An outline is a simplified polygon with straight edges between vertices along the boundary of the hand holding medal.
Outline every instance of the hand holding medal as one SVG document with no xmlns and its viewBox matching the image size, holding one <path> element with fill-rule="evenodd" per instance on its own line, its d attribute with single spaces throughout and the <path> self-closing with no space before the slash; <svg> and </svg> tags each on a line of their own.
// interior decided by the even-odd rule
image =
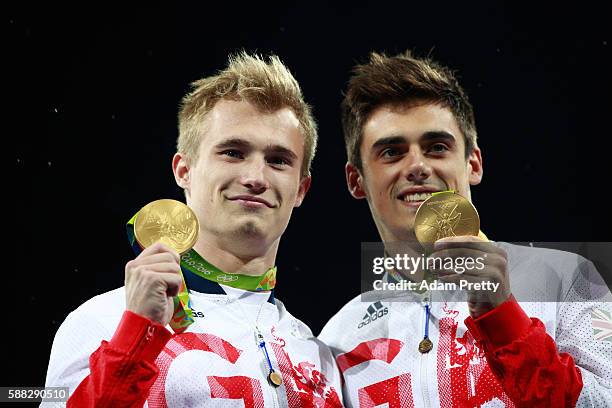
<svg viewBox="0 0 612 408">
<path fill-rule="evenodd" d="M 507 271 L 507 260 L 505 251 L 492 245 L 480 230 L 480 221 L 477 211 L 470 201 L 452 191 L 435 193 L 421 204 L 416 213 L 414 230 L 417 239 L 431 258 L 454 259 L 462 258 L 483 259 L 484 268 L 480 269 L 475 268 L 467 269 L 461 273 L 452 269 L 445 269 L 430 271 L 441 281 L 458 283 L 461 279 L 471 283 L 493 282 L 498 284 L 498 290 L 493 293 L 486 293 L 470 291 L 467 298 L 471 316 L 476 317 L 491 309 L 507 299 L 509 295 L 509 285 Z M 427 353 L 433 348 L 433 344 L 428 335 L 430 304 L 426 301 L 426 322 L 424 338 L 419 343 L 418 350 L 422 353 Z"/>
<path fill-rule="evenodd" d="M 151 202 L 140 210 L 127 224 L 128 237 L 135 252 L 140 255 L 126 265 L 126 286 L 127 308 L 164 325 L 169 323 L 173 330 L 178 333 L 184 331 L 193 321 L 193 316 L 190 308 L 187 290 L 180 266 L 180 255 L 190 250 L 197 240 L 199 225 L 196 216 L 188 206 L 178 201 L 165 199 Z"/>
<path fill-rule="evenodd" d="M 458 260 L 463 257 L 462 264 L 466 259 L 481 260 L 483 267 L 462 268 L 461 272 L 455 269 L 442 269 L 431 272 L 436 273 L 439 279 L 445 282 L 455 282 L 458 286 L 461 279 L 468 288 L 468 300 L 472 311 L 478 305 L 477 314 L 481 314 L 504 302 L 510 296 L 510 289 L 507 270 L 507 257 L 505 251 L 489 242 L 484 234 L 480 230 L 480 222 L 478 214 L 471 202 L 462 196 L 451 191 L 435 193 L 421 205 L 417 211 L 415 219 L 415 233 L 418 240 L 426 250 L 429 257 Z M 452 264 L 457 265 L 457 261 Z"/>
</svg>

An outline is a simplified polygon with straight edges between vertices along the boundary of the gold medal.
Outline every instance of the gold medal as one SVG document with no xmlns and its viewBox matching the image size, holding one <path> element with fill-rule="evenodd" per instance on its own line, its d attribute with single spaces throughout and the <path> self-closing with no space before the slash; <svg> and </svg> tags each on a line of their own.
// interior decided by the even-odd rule
<svg viewBox="0 0 612 408">
<path fill-rule="evenodd" d="M 142 248 L 146 248 L 158 241 L 170 246 L 180 254 L 184 253 L 191 249 L 196 244 L 199 228 L 199 223 L 193 211 L 185 204 L 176 200 L 166 199 L 161 199 L 148 204 L 139 211 L 134 222 L 134 231 L 135 237 Z"/>
<path fill-rule="evenodd" d="M 423 354 L 427 353 L 433 348 L 433 344 L 431 340 L 427 337 L 420 341 L 418 348 L 419 352 Z"/>
<path fill-rule="evenodd" d="M 429 246 L 439 239 L 452 236 L 460 236 L 465 235 L 478 236 L 480 228 L 480 222 L 478 214 L 475 208 L 469 200 L 458 194 L 451 191 L 436 193 L 422 203 L 418 209 L 415 216 L 415 225 L 414 230 L 418 241 L 425 247 Z"/>
<path fill-rule="evenodd" d="M 271 371 L 269 375 L 268 376 L 269 381 L 275 386 L 277 387 L 281 385 L 282 383 L 282 378 L 280 374 L 275 371 Z"/>
</svg>

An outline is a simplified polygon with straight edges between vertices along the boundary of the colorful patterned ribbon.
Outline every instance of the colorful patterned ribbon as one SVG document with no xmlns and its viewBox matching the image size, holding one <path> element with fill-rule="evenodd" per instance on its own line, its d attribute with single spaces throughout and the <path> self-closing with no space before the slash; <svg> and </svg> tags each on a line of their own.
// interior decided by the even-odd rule
<svg viewBox="0 0 612 408">
<path fill-rule="evenodd" d="M 185 276 L 189 277 L 191 288 L 206 287 L 196 280 L 204 279 L 217 284 L 221 284 L 244 290 L 255 291 L 272 291 L 276 283 L 276 267 L 269 268 L 264 274 L 257 276 L 225 273 L 201 257 L 193 248 L 181 255 L 181 262 L 180 260 L 182 284 L 178 295 L 174 297 L 174 313 L 169 324 L 175 333 L 182 333 L 188 326 L 194 322 Z M 135 238 L 134 223 L 138 213 L 136 213 L 126 224 L 128 239 L 136 255 L 140 254 L 143 250 Z M 274 303 L 274 298 L 272 293 L 270 302 Z"/>
<path fill-rule="evenodd" d="M 169 324 L 175 333 L 181 333 L 185 331 L 188 326 L 194 322 L 193 313 L 191 308 L 187 286 L 185 280 L 184 275 L 181 273 L 182 284 L 180 289 L 178 295 L 173 298 L 174 302 L 174 312 Z M 134 228 L 134 223 L 138 213 L 136 213 L 128 222 L 126 226 L 129 243 L 137 256 L 143 251 L 135 237 Z"/>
<path fill-rule="evenodd" d="M 181 264 L 182 268 L 187 269 L 192 273 L 200 277 L 210 281 L 240 289 L 251 291 L 268 291 L 274 289 L 276 281 L 276 274 L 277 268 L 273 267 L 267 270 L 264 274 L 257 276 L 251 276 L 247 275 L 226 273 L 208 262 L 192 249 L 181 256 Z"/>
</svg>

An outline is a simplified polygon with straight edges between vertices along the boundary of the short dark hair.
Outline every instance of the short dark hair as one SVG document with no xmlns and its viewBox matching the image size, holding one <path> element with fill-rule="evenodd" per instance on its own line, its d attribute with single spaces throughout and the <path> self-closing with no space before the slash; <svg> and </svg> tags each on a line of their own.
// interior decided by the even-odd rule
<svg viewBox="0 0 612 408">
<path fill-rule="evenodd" d="M 464 137 L 465 143 L 465 154 L 467 159 L 476 144 L 477 134 L 473 109 L 466 94 L 451 70 L 428 58 L 418 58 L 413 56 L 411 50 L 391 57 L 382 53 L 372 52 L 367 63 L 356 65 L 353 69 L 342 104 L 342 121 L 348 161 L 362 171 L 360 148 L 363 132 L 363 128 L 371 113 L 380 106 L 386 104 L 395 104 L 399 105 L 420 102 L 441 104 L 452 112 Z"/>
</svg>

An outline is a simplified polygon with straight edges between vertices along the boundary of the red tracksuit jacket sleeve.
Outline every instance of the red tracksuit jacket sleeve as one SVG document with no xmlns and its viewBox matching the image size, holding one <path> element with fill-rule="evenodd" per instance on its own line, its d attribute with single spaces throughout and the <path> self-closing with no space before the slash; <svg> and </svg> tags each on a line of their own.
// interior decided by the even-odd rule
<svg viewBox="0 0 612 408">
<path fill-rule="evenodd" d="M 67 407 L 142 407 L 158 374 L 158 370 L 154 363 L 157 357 L 172 336 L 170 332 L 162 326 L 129 311 L 125 311 L 121 321 L 113 337 L 110 342 L 102 341 L 101 346 L 89 357 L 90 374 L 82 381 L 68 400 Z"/>
<path fill-rule="evenodd" d="M 484 351 L 490 368 L 502 386 L 505 392 L 518 407 L 571 407 L 575 405 L 583 386 L 581 374 L 572 357 L 566 353 L 558 353 L 555 341 L 546 332 L 543 323 L 535 318 L 529 318 L 512 296 L 510 299 L 491 311 L 475 319 L 468 317 L 465 321 L 466 326 Z"/>
</svg>

